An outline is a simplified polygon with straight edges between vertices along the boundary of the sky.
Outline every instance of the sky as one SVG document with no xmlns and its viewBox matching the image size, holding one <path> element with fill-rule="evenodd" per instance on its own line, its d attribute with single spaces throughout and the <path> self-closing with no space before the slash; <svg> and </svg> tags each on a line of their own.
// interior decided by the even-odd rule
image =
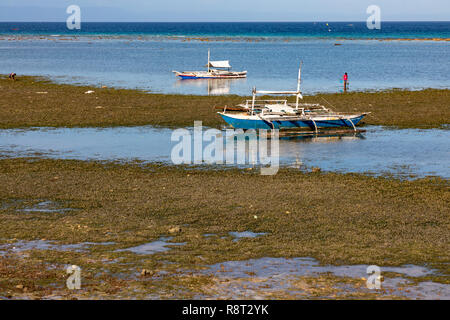
<svg viewBox="0 0 450 320">
<path fill-rule="evenodd" d="M 193 21 L 365 21 L 369 15 L 365 12 L 369 5 L 378 5 L 381 9 L 381 17 L 383 21 L 450 21 L 450 0 L 444 0 L 309 0 L 0 0 L 0 21 L 66 21 L 67 17 L 66 8 L 70 5 L 78 5 L 81 9 L 82 18 L 83 22 L 94 21 L 140 21 L 158 22 Z"/>
</svg>

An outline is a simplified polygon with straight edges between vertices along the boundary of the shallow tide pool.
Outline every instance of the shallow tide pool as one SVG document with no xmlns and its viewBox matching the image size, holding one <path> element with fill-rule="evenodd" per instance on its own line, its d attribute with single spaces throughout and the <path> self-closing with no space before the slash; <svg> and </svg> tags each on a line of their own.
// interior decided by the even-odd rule
<svg viewBox="0 0 450 320">
<path fill-rule="evenodd" d="M 366 284 L 373 271 L 369 272 L 368 265 L 344 265 L 340 266 L 320 265 L 318 261 L 312 258 L 273 258 L 267 257 L 240 261 L 228 261 L 209 266 L 203 274 L 213 276 L 216 280 L 209 293 L 216 298 L 229 299 L 264 299 L 271 298 L 281 293 L 284 298 L 309 298 L 314 295 L 318 298 L 337 298 L 341 295 L 348 296 L 372 292 L 380 298 L 387 297 L 394 297 L 408 299 L 441 299 L 448 300 L 450 296 L 450 285 L 430 281 L 423 277 L 435 274 L 436 270 L 414 265 L 406 265 L 395 267 L 378 267 L 382 278 L 379 289 L 369 289 Z M 307 278 L 326 277 L 330 275 L 339 281 L 335 282 L 325 282 L 325 286 L 328 290 L 317 290 L 320 286 L 320 281 L 312 285 L 308 283 Z M 201 296 L 197 298 L 205 298 Z"/>
<path fill-rule="evenodd" d="M 366 133 L 319 136 L 313 135 L 281 136 L 279 142 L 279 162 L 281 166 L 305 169 L 318 166 L 322 171 L 369 173 L 377 175 L 390 174 L 401 177 L 439 176 L 443 178 L 450 178 L 450 131 L 445 129 L 395 129 L 376 126 L 365 127 Z M 58 159 L 99 160 L 159 162 L 172 164 L 172 151 L 182 140 L 171 141 L 173 130 L 165 128 L 156 128 L 149 126 L 139 127 L 93 128 L 55 128 L 13 129 L 0 130 L 0 157 L 4 158 L 33 156 Z M 191 159 L 194 160 L 194 147 L 193 129 L 187 129 L 184 134 L 191 142 Z M 218 137 L 223 139 L 225 149 L 230 145 L 222 130 Z M 224 166 L 249 166 L 247 158 L 245 164 L 224 164 Z M 203 141 L 201 146 L 204 151 L 211 142 Z M 266 145 L 270 148 L 271 143 L 269 139 Z M 207 161 L 211 158 L 203 157 Z"/>
</svg>

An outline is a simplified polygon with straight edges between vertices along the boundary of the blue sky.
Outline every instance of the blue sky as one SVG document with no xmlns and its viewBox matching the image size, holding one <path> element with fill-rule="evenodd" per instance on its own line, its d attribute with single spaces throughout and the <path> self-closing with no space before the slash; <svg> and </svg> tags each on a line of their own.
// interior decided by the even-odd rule
<svg viewBox="0 0 450 320">
<path fill-rule="evenodd" d="M 65 21 L 67 17 L 65 10 L 69 5 L 75 4 L 81 7 L 83 21 L 230 21 L 365 21 L 367 17 L 366 8 L 373 4 L 380 6 L 383 21 L 448 21 L 450 16 L 450 0 L 444 0 L 339 0 L 0 0 L 0 21 Z"/>
</svg>

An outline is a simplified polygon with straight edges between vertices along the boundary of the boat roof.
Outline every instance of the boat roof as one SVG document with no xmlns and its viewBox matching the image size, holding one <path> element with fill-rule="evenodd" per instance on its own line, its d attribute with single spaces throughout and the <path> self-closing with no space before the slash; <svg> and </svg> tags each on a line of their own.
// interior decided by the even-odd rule
<svg viewBox="0 0 450 320">
<path fill-rule="evenodd" d="M 255 90 L 254 93 L 257 94 L 275 94 L 292 95 L 299 95 L 302 93 L 299 91 L 271 91 L 259 90 Z"/>
<path fill-rule="evenodd" d="M 231 68 L 231 67 L 228 60 L 223 60 L 225 61 L 210 61 L 209 63 L 209 67 L 216 68 Z"/>
</svg>

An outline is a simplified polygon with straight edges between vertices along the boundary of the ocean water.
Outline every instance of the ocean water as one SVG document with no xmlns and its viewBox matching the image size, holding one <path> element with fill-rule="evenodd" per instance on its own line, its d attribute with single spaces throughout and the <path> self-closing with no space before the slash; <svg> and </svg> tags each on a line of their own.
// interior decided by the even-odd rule
<svg viewBox="0 0 450 320">
<path fill-rule="evenodd" d="M 0 73 L 7 74 L 14 71 L 19 75 L 44 75 L 60 82 L 126 88 L 136 88 L 152 92 L 207 95 L 228 94 L 250 95 L 253 86 L 261 89 L 280 90 L 295 89 L 299 62 L 304 61 L 302 90 L 306 93 L 325 92 L 340 92 L 343 85 L 341 81 L 344 72 L 349 72 L 350 90 L 375 90 L 395 88 L 419 89 L 426 88 L 450 88 L 450 41 L 382 41 L 369 39 L 404 38 L 450 38 L 450 22 L 434 23 L 384 23 L 381 30 L 368 30 L 364 23 L 309 23 L 83 23 L 82 29 L 75 32 L 68 30 L 63 23 L 0 23 Z M 248 78 L 241 80 L 178 80 L 171 70 L 204 70 L 207 60 L 207 49 L 211 49 L 211 60 L 230 60 L 234 70 L 248 70 Z M 209 41 L 189 40 L 189 37 L 207 37 Z"/>
<path fill-rule="evenodd" d="M 65 23 L 31 22 L 1 22 L 0 27 L 0 35 L 60 35 L 85 36 L 94 35 L 111 36 L 178 37 L 237 37 L 246 38 L 250 37 L 267 38 L 344 38 L 357 39 L 380 38 L 450 38 L 450 22 L 382 22 L 381 29 L 368 29 L 365 22 L 232 22 L 209 22 L 188 23 L 184 22 L 130 23 L 98 23 L 92 22 L 82 23 L 81 30 L 68 30 Z"/>
</svg>

